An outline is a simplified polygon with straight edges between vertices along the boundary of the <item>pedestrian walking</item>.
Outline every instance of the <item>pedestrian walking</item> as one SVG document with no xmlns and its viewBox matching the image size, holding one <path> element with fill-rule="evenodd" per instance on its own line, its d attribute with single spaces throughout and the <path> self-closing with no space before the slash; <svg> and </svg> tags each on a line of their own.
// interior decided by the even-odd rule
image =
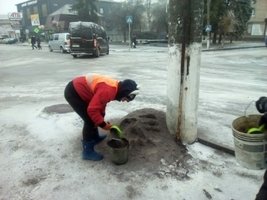
<svg viewBox="0 0 267 200">
<path fill-rule="evenodd" d="M 105 130 L 117 130 L 119 133 L 118 127 L 109 123 L 104 120 L 106 106 L 108 102 L 116 100 L 119 101 L 124 101 L 128 102 L 133 100 L 138 93 L 138 88 L 136 82 L 130 79 L 128 79 L 121 81 L 110 78 L 111 77 L 96 74 L 79 76 L 75 78 L 67 84 L 64 94 L 65 98 L 70 105 L 77 114 L 83 119 L 84 123 L 82 133 L 83 136 L 82 143 L 83 148 L 82 157 L 85 160 L 91 160 L 98 161 L 103 159 L 103 155 L 102 155 L 94 150 L 94 146 L 101 142 L 107 136 L 100 136 L 98 132 L 97 126 Z"/>
<path fill-rule="evenodd" d="M 137 39 L 135 35 L 132 37 L 132 48 L 136 48 L 137 43 Z"/>
<path fill-rule="evenodd" d="M 40 51 L 42 49 L 41 45 L 41 41 L 40 37 L 37 37 L 37 41 L 36 39 L 37 43 L 37 46 Z"/>
<path fill-rule="evenodd" d="M 33 51 L 35 47 L 37 50 L 37 46 L 35 45 L 36 43 L 36 39 L 34 35 L 32 36 L 31 37 L 31 41 L 32 49 Z"/>
</svg>

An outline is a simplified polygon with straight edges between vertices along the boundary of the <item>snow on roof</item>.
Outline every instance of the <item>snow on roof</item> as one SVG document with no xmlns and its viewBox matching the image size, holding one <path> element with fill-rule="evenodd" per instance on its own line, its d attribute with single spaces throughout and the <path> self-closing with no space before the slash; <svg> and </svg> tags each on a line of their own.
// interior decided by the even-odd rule
<svg viewBox="0 0 267 200">
<path fill-rule="evenodd" d="M 50 14 L 50 16 L 61 15 L 77 15 L 76 12 L 77 11 L 72 10 L 72 5 L 70 4 L 65 4 L 65 5 L 54 12 Z"/>
</svg>

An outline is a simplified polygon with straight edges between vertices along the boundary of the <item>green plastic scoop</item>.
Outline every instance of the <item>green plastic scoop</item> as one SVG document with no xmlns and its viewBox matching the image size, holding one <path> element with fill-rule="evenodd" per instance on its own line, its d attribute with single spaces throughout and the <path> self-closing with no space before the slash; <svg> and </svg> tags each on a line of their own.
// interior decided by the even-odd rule
<svg viewBox="0 0 267 200">
<path fill-rule="evenodd" d="M 250 134 L 262 134 L 266 129 L 265 128 L 265 124 L 260 125 L 262 126 L 257 127 L 253 127 L 248 129 L 247 133 Z"/>
<path fill-rule="evenodd" d="M 113 125 L 110 130 L 111 133 L 116 135 L 116 136 L 120 138 L 124 138 L 124 135 L 122 131 L 118 126 L 114 125 Z"/>
</svg>

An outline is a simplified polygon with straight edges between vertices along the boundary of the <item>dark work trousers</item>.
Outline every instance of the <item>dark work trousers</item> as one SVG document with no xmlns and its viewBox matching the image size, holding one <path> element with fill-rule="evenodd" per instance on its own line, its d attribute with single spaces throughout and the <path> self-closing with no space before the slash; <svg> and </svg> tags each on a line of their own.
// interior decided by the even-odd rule
<svg viewBox="0 0 267 200">
<path fill-rule="evenodd" d="M 73 83 L 72 81 L 68 83 L 65 89 L 64 94 L 65 98 L 70 105 L 77 114 L 82 118 L 84 122 L 83 131 L 82 130 L 83 136 L 83 140 L 86 141 L 90 141 L 95 139 L 98 137 L 99 137 L 97 128 L 94 124 L 90 117 L 88 116 L 87 111 L 88 103 L 84 101 L 83 101 L 74 88 Z"/>
<path fill-rule="evenodd" d="M 267 200 L 267 171 L 266 169 L 264 176 L 263 184 L 262 185 L 256 197 L 256 200 Z"/>
</svg>

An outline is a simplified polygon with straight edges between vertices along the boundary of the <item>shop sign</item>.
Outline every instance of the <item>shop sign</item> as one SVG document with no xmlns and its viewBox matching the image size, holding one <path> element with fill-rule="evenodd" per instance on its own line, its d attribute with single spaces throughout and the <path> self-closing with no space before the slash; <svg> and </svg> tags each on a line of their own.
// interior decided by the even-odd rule
<svg viewBox="0 0 267 200">
<path fill-rule="evenodd" d="M 22 13 L 18 12 L 11 12 L 13 13 L 9 13 L 8 16 L 9 20 L 13 20 L 18 21 L 22 19 Z"/>
</svg>

